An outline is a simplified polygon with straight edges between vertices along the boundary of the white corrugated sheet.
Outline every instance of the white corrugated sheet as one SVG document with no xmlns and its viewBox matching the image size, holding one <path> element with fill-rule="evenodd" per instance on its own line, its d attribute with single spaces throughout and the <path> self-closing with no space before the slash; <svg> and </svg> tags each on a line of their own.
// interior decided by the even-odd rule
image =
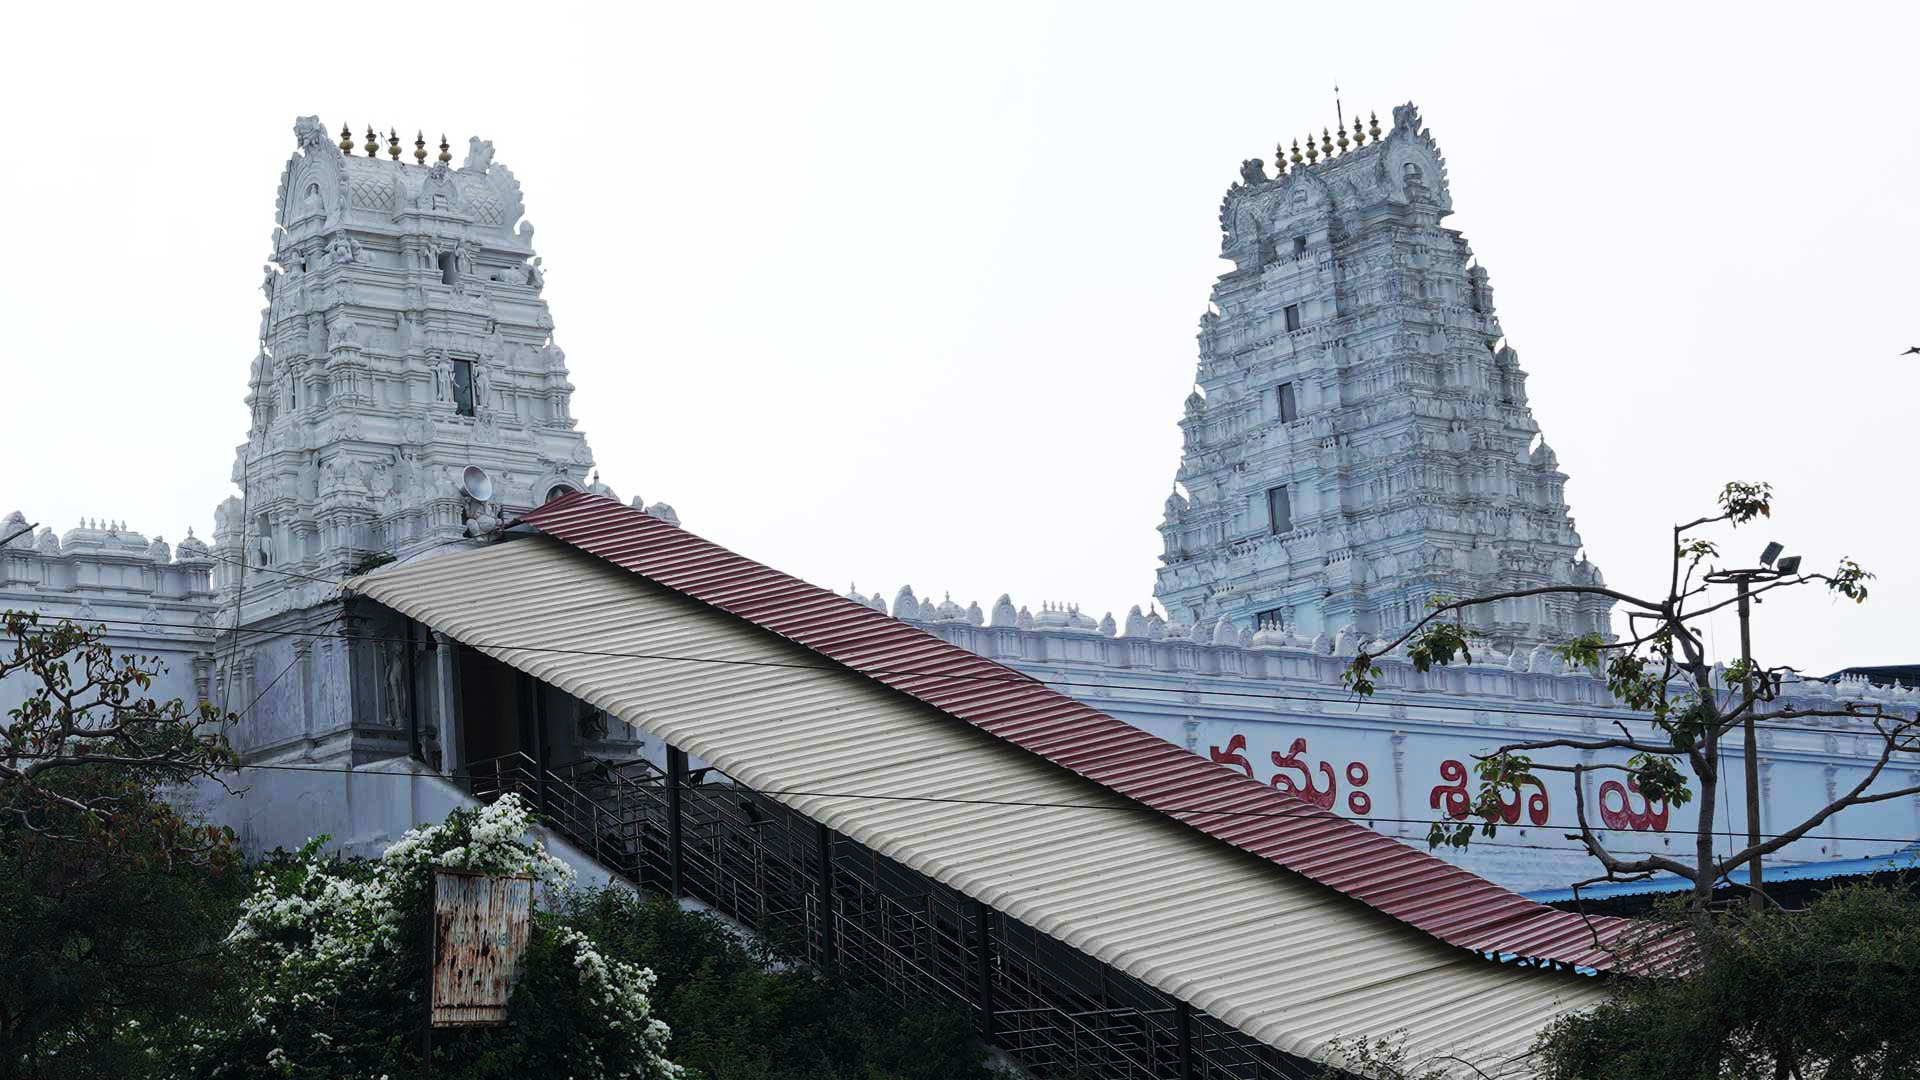
<svg viewBox="0 0 1920 1080">
<path fill-rule="evenodd" d="M 1593 977 L 1494 964 L 1157 813 L 873 800 L 822 795 L 777 797 L 815 820 L 1289 1052 L 1321 1061 L 1334 1038 L 1404 1034 L 1415 1060 L 1457 1053 L 1492 1074 L 1513 1073 L 1541 1028 L 1557 1016 L 1601 1001 L 1605 988 Z M 380 570 L 353 583 L 354 589 L 713 763 L 741 782 L 759 789 L 1114 805 L 1127 801 L 1094 783 L 850 671 L 583 655 L 553 649 L 812 666 L 832 663 L 786 640 L 547 538 L 537 537 Z"/>
</svg>

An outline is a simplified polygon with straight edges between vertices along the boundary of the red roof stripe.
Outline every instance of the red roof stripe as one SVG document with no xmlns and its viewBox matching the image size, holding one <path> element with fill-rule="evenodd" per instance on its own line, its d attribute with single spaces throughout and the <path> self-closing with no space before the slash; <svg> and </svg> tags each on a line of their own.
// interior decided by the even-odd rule
<svg viewBox="0 0 1920 1080">
<path fill-rule="evenodd" d="M 1499 885 L 1181 749 L 1022 674 L 844 597 L 773 570 L 667 523 L 603 497 L 575 492 L 528 513 L 524 520 L 547 534 L 701 602 L 740 617 L 1213 836 L 1290 869 L 1452 944 L 1482 952 L 1603 969 L 1616 966 L 1613 955 L 1595 946 L 1594 936 L 1609 940 L 1628 929 L 1624 919 L 1588 919 L 1533 903 Z"/>
</svg>

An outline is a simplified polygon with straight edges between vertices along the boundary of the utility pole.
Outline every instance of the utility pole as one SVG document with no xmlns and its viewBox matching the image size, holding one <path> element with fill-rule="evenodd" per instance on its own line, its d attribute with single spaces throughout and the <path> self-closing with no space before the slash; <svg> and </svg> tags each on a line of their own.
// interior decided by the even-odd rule
<svg viewBox="0 0 1920 1080">
<path fill-rule="evenodd" d="M 1745 797 L 1749 846 L 1756 849 L 1761 841 L 1760 793 L 1758 784 L 1757 733 L 1753 708 L 1755 690 L 1750 633 L 1749 589 L 1751 580 L 1743 575 L 1737 582 L 1742 661 L 1745 673 L 1743 698 L 1746 711 L 1744 718 L 1745 747 L 1744 751 Z M 1765 906 L 1762 878 L 1762 859 L 1757 853 L 1749 864 L 1750 906 L 1754 912 L 1763 911 Z"/>
<path fill-rule="evenodd" d="M 1760 556 L 1761 567 L 1711 572 L 1702 580 L 1716 584 L 1734 584 L 1737 589 L 1737 610 L 1740 627 L 1743 709 L 1745 802 L 1749 850 L 1757 848 L 1761 842 L 1761 816 L 1759 774 L 1757 755 L 1757 732 L 1753 709 L 1759 673 L 1754 670 L 1750 630 L 1750 603 L 1750 585 L 1755 582 L 1773 581 L 1797 572 L 1801 561 L 1798 556 L 1782 557 L 1782 544 L 1770 542 Z M 1749 862 L 1749 906 L 1755 912 L 1763 911 L 1767 905 L 1763 889 L 1762 858 L 1756 854 Z"/>
</svg>

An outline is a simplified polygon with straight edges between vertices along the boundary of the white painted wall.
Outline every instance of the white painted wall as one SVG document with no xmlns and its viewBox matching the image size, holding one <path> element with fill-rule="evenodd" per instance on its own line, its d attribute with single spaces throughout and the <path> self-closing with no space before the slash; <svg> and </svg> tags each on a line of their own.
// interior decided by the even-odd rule
<svg viewBox="0 0 1920 1080">
<path fill-rule="evenodd" d="M 210 823 L 233 827 L 246 854 L 257 857 L 280 847 L 292 851 L 316 835 L 328 835 L 327 850 L 375 858 L 408 829 L 442 821 L 456 808 L 479 806 L 478 800 L 410 758 L 392 758 L 337 772 L 333 766 L 317 766 L 311 770 L 280 768 L 242 768 L 227 781 L 238 795 L 232 798 L 209 781 L 182 795 L 181 802 L 198 810 Z M 604 886 L 619 882 L 590 856 L 547 829 L 539 832 L 548 850 L 574 869 L 580 886 Z"/>
</svg>

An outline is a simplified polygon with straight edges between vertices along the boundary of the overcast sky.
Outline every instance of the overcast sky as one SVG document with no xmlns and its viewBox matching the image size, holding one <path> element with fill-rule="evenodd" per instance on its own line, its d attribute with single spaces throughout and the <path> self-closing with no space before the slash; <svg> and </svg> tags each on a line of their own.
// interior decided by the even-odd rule
<svg viewBox="0 0 1920 1080">
<path fill-rule="evenodd" d="M 993 602 L 1075 601 L 1094 616 L 1148 602 L 1200 316 L 1220 263 L 1216 209 L 1241 160 L 1333 123 L 1336 80 L 1350 115 L 1415 100 L 1447 156 L 1458 227 L 1491 273 L 1500 318 L 1528 373 L 1535 414 L 1571 479 L 1566 492 L 1589 553 L 1618 587 L 1662 589 L 1668 524 L 1701 513 L 1726 478 L 1770 479 L 1780 512 L 1729 546 L 1741 554 L 1774 536 L 1821 567 L 1850 554 L 1881 574 L 1865 609 L 1813 597 L 1766 606 L 1755 637 L 1763 659 L 1824 671 L 1850 663 L 1920 662 L 1914 462 L 1920 365 L 1914 266 L 1920 174 L 1913 51 L 1920 19 L 1910 5 L 1264 4 L 604 6 L 252 5 L 182 19 L 182 8 L 33 5 L 11 15 L 0 99 L 9 102 L 0 193 L 10 242 L 0 272 L 5 338 L 0 505 L 65 531 L 82 516 L 113 517 L 151 535 L 207 534 L 248 421 L 243 403 L 276 188 L 296 117 L 490 138 L 523 185 L 581 424 L 618 493 L 672 502 L 691 529 L 818 583 Z"/>
</svg>

